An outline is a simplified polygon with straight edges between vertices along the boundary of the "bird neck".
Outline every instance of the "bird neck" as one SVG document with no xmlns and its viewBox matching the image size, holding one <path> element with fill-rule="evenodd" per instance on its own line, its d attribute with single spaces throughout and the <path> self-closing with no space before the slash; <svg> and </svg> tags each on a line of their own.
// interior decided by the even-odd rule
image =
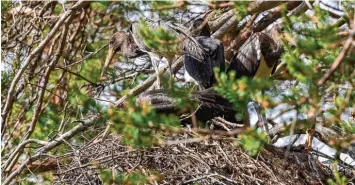
<svg viewBox="0 0 355 185">
<path fill-rule="evenodd" d="M 136 53 L 134 52 L 133 48 L 133 44 L 134 44 L 129 37 L 125 37 L 127 38 L 125 39 L 124 40 L 121 47 L 122 47 L 122 51 L 124 56 L 130 57 L 135 56 Z"/>
<path fill-rule="evenodd" d="M 265 34 L 261 34 L 260 37 L 260 49 L 268 67 L 271 68 L 274 66 L 275 62 L 277 62 L 280 57 L 281 53 L 281 48 L 279 48 L 273 39 L 269 36 Z"/>
</svg>

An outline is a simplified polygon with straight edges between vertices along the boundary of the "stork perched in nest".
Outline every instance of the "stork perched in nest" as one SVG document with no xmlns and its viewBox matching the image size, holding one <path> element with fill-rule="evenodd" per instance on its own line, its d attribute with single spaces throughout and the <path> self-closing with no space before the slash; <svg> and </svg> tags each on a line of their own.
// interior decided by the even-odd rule
<svg viewBox="0 0 355 185">
<path fill-rule="evenodd" d="M 157 113 L 170 114 L 180 114 L 182 123 L 191 124 L 191 120 L 186 118 L 190 117 L 181 115 L 186 114 L 195 115 L 197 120 L 203 123 L 205 123 L 216 118 L 218 119 L 214 121 L 220 122 L 218 118 L 223 118 L 224 122 L 229 122 L 231 127 L 236 127 L 238 122 L 235 117 L 237 112 L 233 109 L 231 103 L 220 95 L 211 87 L 207 89 L 199 91 L 194 92 L 189 95 L 189 99 L 193 102 L 198 103 L 199 105 L 195 112 L 191 114 L 188 110 L 178 110 L 176 106 L 176 100 L 173 98 L 168 96 L 167 90 L 165 89 L 152 90 L 147 92 L 142 93 L 137 99 L 136 104 L 140 105 L 141 104 L 146 103 L 150 105 Z"/>
<path fill-rule="evenodd" d="M 197 33 L 195 33 L 194 37 L 205 50 L 206 54 L 202 60 L 197 59 L 188 55 L 184 55 L 185 74 L 185 78 L 189 76 L 199 85 L 199 89 L 201 90 L 212 87 L 213 83 L 215 82 L 215 78 L 213 68 L 218 67 L 223 73 L 225 69 L 224 47 L 221 41 L 217 39 L 211 38 L 210 30 L 208 24 L 206 23 L 201 31 Z M 204 24 L 204 19 L 200 18 L 193 21 L 192 26 L 193 30 L 197 29 Z"/>
<path fill-rule="evenodd" d="M 248 40 L 242 45 L 238 51 L 232 58 L 229 66 L 226 72 L 235 71 L 236 75 L 236 79 L 240 78 L 244 76 L 252 78 L 259 78 L 268 79 L 272 73 L 275 69 L 279 60 L 283 50 L 275 41 L 272 37 L 265 33 L 260 32 L 252 34 Z M 258 121 L 261 121 L 267 131 L 266 119 L 261 115 L 261 108 L 258 103 L 254 103 L 256 111 L 258 115 Z M 249 116 L 244 119 L 249 121 Z"/>
<path fill-rule="evenodd" d="M 177 50 L 160 50 L 154 49 L 149 47 L 140 31 L 141 29 L 140 25 L 137 21 L 131 25 L 130 33 L 129 34 L 122 31 L 115 33 L 110 40 L 109 51 L 102 70 L 101 77 L 105 72 L 106 68 L 107 68 L 116 52 L 122 52 L 123 55 L 132 58 L 140 56 L 145 53 L 148 53 L 151 58 L 152 65 L 153 65 L 156 73 L 157 79 L 156 88 L 160 89 L 159 65 L 160 57 L 163 57 L 167 59 L 171 75 L 173 75 L 171 68 L 175 55 L 187 55 L 201 62 L 203 62 L 206 57 L 209 51 L 205 51 L 204 47 L 194 38 L 189 35 L 193 34 L 189 32 L 187 28 L 181 25 L 169 22 L 164 22 L 160 21 L 158 22 L 147 22 L 148 26 L 153 29 L 159 28 L 159 27 L 170 32 L 170 33 L 181 41 L 176 49 Z"/>
<path fill-rule="evenodd" d="M 280 57 L 282 50 L 276 43 L 272 37 L 264 33 L 255 33 L 246 41 L 232 59 L 227 71 L 235 71 L 237 79 L 244 76 L 252 78 L 269 78 Z M 211 88 L 207 88 L 206 90 L 198 91 L 193 93 L 190 98 L 200 104 L 195 114 L 198 121 L 205 122 L 216 117 L 222 117 L 229 122 L 238 122 L 235 118 L 236 112 L 232 109 L 232 105 L 226 99 L 219 95 Z M 164 113 L 177 113 L 176 106 L 173 98 L 168 97 L 167 92 L 163 90 L 154 90 L 141 94 L 137 102 L 139 105 L 143 100 L 149 103 L 157 112 Z M 258 120 L 264 123 L 266 122 L 260 113 L 260 105 L 256 104 L 255 105 L 258 116 Z M 249 117 L 245 117 L 244 123 L 248 128 L 249 124 Z"/>
</svg>

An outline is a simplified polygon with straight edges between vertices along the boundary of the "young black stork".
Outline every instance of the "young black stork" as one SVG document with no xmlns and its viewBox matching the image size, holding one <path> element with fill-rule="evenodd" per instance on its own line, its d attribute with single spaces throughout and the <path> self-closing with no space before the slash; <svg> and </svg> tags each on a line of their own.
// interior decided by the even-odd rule
<svg viewBox="0 0 355 185">
<path fill-rule="evenodd" d="M 238 120 L 236 120 L 235 116 L 237 112 L 233 108 L 229 101 L 220 95 L 211 87 L 207 89 L 199 91 L 194 92 L 189 95 L 189 99 L 193 102 L 200 104 L 193 114 L 195 115 L 197 120 L 203 123 L 205 123 L 212 120 L 212 119 L 220 117 L 229 122 L 234 123 L 238 123 Z M 139 105 L 144 102 L 151 106 L 157 113 L 170 114 L 178 114 L 183 118 L 182 114 L 191 114 L 190 110 L 179 110 L 176 106 L 176 100 L 173 98 L 168 96 L 166 89 L 156 89 L 158 90 L 153 90 L 142 93 L 137 99 L 136 104 Z M 191 119 L 182 118 L 182 123 L 191 124 Z M 232 124 L 234 128 L 235 125 Z"/>
<path fill-rule="evenodd" d="M 210 30 L 207 23 L 200 32 L 194 32 L 194 37 L 204 49 L 206 53 L 202 59 L 197 59 L 192 56 L 188 54 L 184 56 L 185 74 L 185 78 L 188 76 L 192 77 L 198 84 L 200 90 L 212 87 L 213 83 L 215 82 L 215 78 L 213 68 L 217 67 L 221 69 L 219 70 L 224 72 L 225 68 L 224 46 L 221 41 L 217 39 L 211 38 Z M 192 30 L 196 30 L 204 23 L 204 19 L 200 18 L 195 20 L 192 24 Z"/>
<path fill-rule="evenodd" d="M 268 78 L 271 74 L 273 68 L 280 57 L 282 51 L 271 37 L 263 33 L 255 33 L 246 41 L 237 54 L 235 54 L 227 71 L 235 71 L 237 78 L 241 78 L 243 76 L 254 78 Z M 195 114 L 198 121 L 205 122 L 217 117 L 222 117 L 227 121 L 237 123 L 235 116 L 237 112 L 233 110 L 232 106 L 229 101 L 224 98 L 214 91 L 212 87 L 192 93 L 190 99 L 200 104 Z M 168 96 L 166 91 L 162 90 L 154 90 L 142 94 L 138 99 L 137 104 L 139 104 L 143 101 L 145 101 L 153 107 L 153 109 L 160 113 L 178 113 L 174 99 Z M 260 104 L 254 103 L 258 116 L 258 121 L 265 123 L 265 119 L 260 115 Z M 245 115 L 244 122 L 245 126 L 249 127 L 249 117 L 247 111 L 245 111 Z"/>
<path fill-rule="evenodd" d="M 144 53 L 148 53 L 151 58 L 152 64 L 154 66 L 157 78 L 156 88 L 160 90 L 159 66 L 160 56 L 166 58 L 168 62 L 171 75 L 173 75 L 171 68 L 172 63 L 175 55 L 188 55 L 202 62 L 206 57 L 206 52 L 199 42 L 194 38 L 190 36 L 191 34 L 186 27 L 181 25 L 169 22 L 164 22 L 161 21 L 157 22 L 147 22 L 149 27 L 155 29 L 160 27 L 168 31 L 179 39 L 180 43 L 175 51 L 165 50 L 163 51 L 151 48 L 146 44 L 145 39 L 141 34 L 140 29 L 141 29 L 140 25 L 137 21 L 131 25 L 130 33 L 120 32 L 115 33 L 110 40 L 109 51 L 103 67 L 101 75 L 103 75 L 107 67 L 110 63 L 112 59 L 116 52 L 122 52 L 122 54 L 128 57 L 134 57 L 139 56 Z"/>
<path fill-rule="evenodd" d="M 236 54 L 232 57 L 231 62 L 226 72 L 235 71 L 236 75 L 236 79 L 240 78 L 244 76 L 252 78 L 261 78 L 266 79 L 270 77 L 277 64 L 283 50 L 275 41 L 272 37 L 265 33 L 258 32 L 253 34 L 241 47 Z M 259 104 L 254 102 L 255 109 L 258 115 L 258 119 L 267 130 L 267 126 L 265 125 L 266 119 L 260 114 L 261 108 Z M 245 120 L 249 120 L 248 114 L 246 112 L 245 116 Z"/>
</svg>

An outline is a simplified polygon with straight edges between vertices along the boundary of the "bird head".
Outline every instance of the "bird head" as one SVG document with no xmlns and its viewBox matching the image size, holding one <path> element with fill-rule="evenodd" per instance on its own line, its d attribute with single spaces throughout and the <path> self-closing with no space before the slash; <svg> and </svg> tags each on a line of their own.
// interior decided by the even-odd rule
<svg viewBox="0 0 355 185">
<path fill-rule="evenodd" d="M 102 77 L 106 70 L 106 69 L 111 62 L 114 56 L 117 52 L 122 52 L 122 48 L 124 44 L 127 44 L 128 38 L 128 37 L 127 33 L 123 31 L 120 31 L 116 33 L 111 37 L 109 44 L 109 48 L 107 56 L 105 60 L 105 61 L 104 65 L 102 69 L 101 76 Z"/>
<path fill-rule="evenodd" d="M 211 36 L 210 29 L 209 24 L 208 26 L 207 20 L 205 23 L 205 20 L 201 18 L 197 19 L 192 23 L 192 24 L 190 28 L 191 31 L 193 36 L 209 36 L 207 37 Z"/>
<path fill-rule="evenodd" d="M 212 12 L 211 10 L 207 11 L 203 14 L 204 15 L 199 16 L 193 20 L 192 19 L 192 23 L 189 29 L 192 33 L 193 36 L 211 36 L 211 33 L 210 28 L 208 24 L 208 21 Z"/>
</svg>

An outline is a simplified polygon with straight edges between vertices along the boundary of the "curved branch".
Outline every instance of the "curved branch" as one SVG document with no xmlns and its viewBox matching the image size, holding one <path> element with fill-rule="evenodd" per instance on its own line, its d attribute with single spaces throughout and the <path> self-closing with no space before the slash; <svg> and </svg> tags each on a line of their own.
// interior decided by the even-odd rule
<svg viewBox="0 0 355 185">
<path fill-rule="evenodd" d="M 99 118 L 99 115 L 93 115 L 89 117 L 87 118 L 88 119 L 77 121 L 81 123 L 79 124 L 69 131 L 60 136 L 52 141 L 47 143 L 46 145 L 40 148 L 34 156 L 28 158 L 23 162 L 19 166 L 15 171 L 14 171 L 4 180 L 3 185 L 7 185 L 11 183 L 14 178 L 19 175 L 26 166 L 39 159 L 41 158 L 44 153 L 49 151 L 51 150 L 65 141 L 70 139 L 79 133 L 82 132 L 88 128 L 96 123 L 95 121 Z"/>
<path fill-rule="evenodd" d="M 38 86 L 42 87 L 46 87 L 47 84 L 51 73 L 54 67 L 57 63 L 60 57 L 65 44 L 67 34 L 69 29 L 68 29 L 71 22 L 75 15 L 71 14 L 66 21 L 66 23 L 62 33 L 61 40 L 58 47 L 57 51 L 53 59 L 48 65 L 49 65 L 46 70 L 45 73 L 44 78 L 39 80 L 40 85 Z M 39 97 L 37 101 L 30 125 L 26 133 L 23 138 L 22 137 L 21 143 L 28 139 L 34 131 L 36 124 L 41 112 L 43 100 L 45 92 L 45 88 L 40 88 L 40 89 L 39 93 L 38 91 Z M 11 171 L 12 168 L 15 164 L 20 156 L 21 155 L 15 155 L 14 158 L 9 158 L 7 162 L 9 166 L 5 166 L 8 171 Z M 20 154 L 23 150 L 25 145 L 23 145 L 23 147 L 18 149 Z"/>
<path fill-rule="evenodd" d="M 349 35 L 349 36 L 344 45 L 344 47 L 331 66 L 330 69 L 317 83 L 318 86 L 322 86 L 336 70 L 337 70 L 341 63 L 344 59 L 346 57 L 346 53 L 350 50 L 351 43 L 352 43 L 354 38 L 353 37 L 355 33 L 355 28 L 354 28 Z"/>
<path fill-rule="evenodd" d="M 127 94 L 122 97 L 117 101 L 114 104 L 115 107 L 118 107 L 122 105 L 125 101 L 128 96 L 128 95 L 133 96 L 135 96 L 141 93 L 149 88 L 155 82 L 156 78 L 156 74 L 153 74 L 146 80 L 141 84 L 130 90 Z M 183 57 L 181 57 L 173 64 L 172 68 L 173 72 L 175 72 L 179 70 L 183 65 Z M 165 66 L 159 71 L 159 75 L 161 75 L 167 72 L 168 66 L 167 64 L 166 66 Z"/>
<path fill-rule="evenodd" d="M 54 36 L 57 32 L 61 26 L 69 16 L 73 14 L 79 9 L 90 3 L 91 2 L 85 1 L 79 1 L 69 9 L 67 10 L 65 14 L 62 15 L 55 25 L 44 39 L 28 56 L 25 60 L 23 65 L 17 73 L 12 81 L 12 82 L 8 91 L 7 97 L 1 115 L 2 118 L 1 123 L 2 129 L 5 129 L 5 123 L 6 123 L 9 112 L 11 109 L 15 99 L 14 94 L 15 88 L 24 72 L 27 68 L 31 62 L 34 57 L 45 48 L 45 47 Z"/>
</svg>

